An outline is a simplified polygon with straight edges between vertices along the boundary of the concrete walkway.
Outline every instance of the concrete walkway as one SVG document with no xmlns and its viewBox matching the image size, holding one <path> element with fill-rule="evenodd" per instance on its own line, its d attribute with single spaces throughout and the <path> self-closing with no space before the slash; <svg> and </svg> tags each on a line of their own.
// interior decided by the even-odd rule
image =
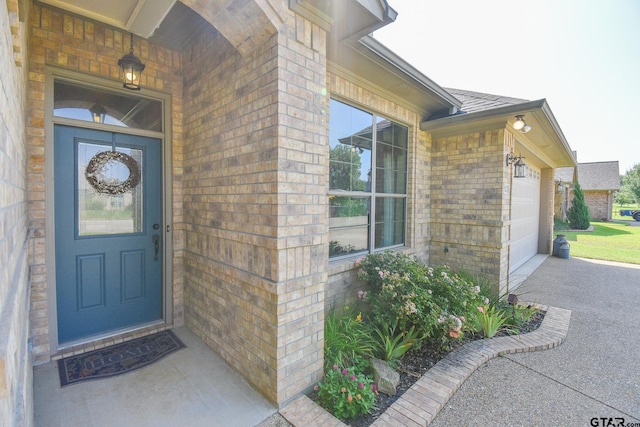
<svg viewBox="0 0 640 427">
<path fill-rule="evenodd" d="M 617 418 L 624 418 L 624 425 L 640 422 L 640 266 L 574 258 L 567 260 L 549 257 L 518 289 L 520 299 L 571 310 L 571 321 L 567 338 L 561 346 L 547 351 L 509 355 L 491 360 L 468 379 L 430 425 L 438 427 L 456 425 L 522 426 L 559 425 L 609 425 L 601 420 L 596 424 L 591 423 L 591 418 L 614 418 L 611 425 L 619 425 Z"/>
<path fill-rule="evenodd" d="M 192 333 L 183 327 L 173 330 L 186 347 L 144 368 L 122 375 L 60 387 L 56 362 L 34 367 L 34 402 L 36 427 L 134 427 L 199 427 L 251 427 L 259 424 L 276 412 L 276 408 L 256 391 L 234 370 Z"/>
</svg>

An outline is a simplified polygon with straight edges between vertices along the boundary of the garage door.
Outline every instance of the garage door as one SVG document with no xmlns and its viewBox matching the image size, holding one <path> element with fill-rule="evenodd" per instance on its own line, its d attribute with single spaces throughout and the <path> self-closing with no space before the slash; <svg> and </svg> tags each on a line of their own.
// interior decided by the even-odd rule
<svg viewBox="0 0 640 427">
<path fill-rule="evenodd" d="M 539 227 L 540 203 L 540 171 L 533 168 L 528 168 L 526 178 L 514 178 L 512 182 L 512 211 L 511 234 L 510 265 L 510 272 L 512 272 L 538 253 Z"/>
</svg>

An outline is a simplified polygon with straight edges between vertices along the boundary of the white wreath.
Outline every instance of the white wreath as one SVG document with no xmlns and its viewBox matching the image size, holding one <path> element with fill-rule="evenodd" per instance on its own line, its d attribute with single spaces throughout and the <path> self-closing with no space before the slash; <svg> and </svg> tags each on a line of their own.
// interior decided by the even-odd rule
<svg viewBox="0 0 640 427">
<path fill-rule="evenodd" d="M 90 185 L 99 193 L 114 195 L 122 194 L 127 192 L 134 188 L 139 184 L 141 176 L 139 166 L 135 159 L 124 153 L 113 151 L 104 151 L 96 154 L 89 162 L 85 171 L 85 176 Z M 108 181 L 104 181 L 104 167 L 111 162 L 118 162 L 123 164 L 129 169 L 129 176 L 124 182 L 116 179 Z"/>
</svg>

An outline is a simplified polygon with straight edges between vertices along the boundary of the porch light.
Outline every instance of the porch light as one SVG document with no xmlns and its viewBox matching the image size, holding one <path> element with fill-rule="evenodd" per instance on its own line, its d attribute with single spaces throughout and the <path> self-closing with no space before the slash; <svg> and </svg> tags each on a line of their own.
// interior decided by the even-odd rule
<svg viewBox="0 0 640 427">
<path fill-rule="evenodd" d="M 103 124 L 105 120 L 105 117 L 107 112 L 104 107 L 99 104 L 94 104 L 89 110 L 91 114 L 93 122 L 96 123 Z"/>
<path fill-rule="evenodd" d="M 520 155 L 516 156 L 515 154 L 511 153 L 506 155 L 506 166 L 513 164 L 514 168 L 514 178 L 522 178 L 526 177 L 526 165 L 523 161 L 524 157 Z"/>
<path fill-rule="evenodd" d="M 514 128 L 522 133 L 526 133 L 530 131 L 532 129 L 531 126 L 527 125 L 524 119 L 524 115 L 516 115 L 516 120 L 513 125 Z"/>
<path fill-rule="evenodd" d="M 133 52 L 133 34 L 131 34 L 131 44 L 129 53 L 124 55 L 121 59 L 118 60 L 118 64 L 121 70 L 123 81 L 123 87 L 132 90 L 140 90 L 140 76 L 146 65 L 141 62 L 138 57 L 135 56 Z"/>
</svg>

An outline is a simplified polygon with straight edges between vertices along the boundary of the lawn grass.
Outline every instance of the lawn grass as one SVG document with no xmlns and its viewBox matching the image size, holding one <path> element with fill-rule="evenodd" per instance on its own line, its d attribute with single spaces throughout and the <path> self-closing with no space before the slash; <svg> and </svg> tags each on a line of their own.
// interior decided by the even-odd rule
<svg viewBox="0 0 640 427">
<path fill-rule="evenodd" d="M 629 217 L 628 223 L 614 222 L 608 222 L 590 221 L 594 228 L 593 232 L 581 232 L 557 231 L 554 235 L 561 234 L 565 234 L 567 240 L 570 244 L 570 256 L 638 264 L 640 264 L 640 226 L 630 226 L 631 218 Z"/>
<path fill-rule="evenodd" d="M 612 213 L 612 219 L 617 220 L 632 220 L 632 218 L 628 216 L 624 217 L 620 216 L 620 210 L 640 210 L 640 204 L 629 204 L 625 205 L 615 204 L 614 202 Z"/>
</svg>

